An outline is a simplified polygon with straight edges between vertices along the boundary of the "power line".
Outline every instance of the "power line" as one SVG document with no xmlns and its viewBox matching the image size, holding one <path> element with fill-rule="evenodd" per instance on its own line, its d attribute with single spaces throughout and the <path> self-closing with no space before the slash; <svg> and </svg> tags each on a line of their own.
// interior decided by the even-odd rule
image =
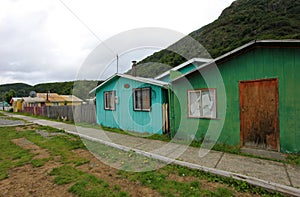
<svg viewBox="0 0 300 197">
<path fill-rule="evenodd" d="M 106 48 L 118 58 L 118 54 L 107 45 L 106 44 L 105 42 L 96 35 L 96 33 L 94 33 L 90 27 L 79 18 L 81 17 L 79 17 L 73 12 L 71 8 L 66 5 L 62 0 L 59 0 L 64 7 L 80 22 L 84 27 L 85 25 L 85 28 L 87 28 L 89 32 L 93 34 Z"/>
</svg>

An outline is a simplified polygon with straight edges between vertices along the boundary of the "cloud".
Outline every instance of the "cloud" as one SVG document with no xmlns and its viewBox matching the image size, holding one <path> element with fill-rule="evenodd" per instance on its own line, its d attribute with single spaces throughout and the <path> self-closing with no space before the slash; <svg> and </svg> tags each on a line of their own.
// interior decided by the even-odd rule
<svg viewBox="0 0 300 197">
<path fill-rule="evenodd" d="M 109 49 L 103 49 L 102 57 L 95 55 L 94 59 L 89 59 L 89 54 L 105 42 L 115 53 L 122 54 L 127 47 L 137 48 L 146 45 L 147 36 L 151 38 L 153 32 L 144 32 L 142 36 L 137 36 L 133 39 L 120 38 L 117 42 L 108 42 L 121 32 L 142 27 L 161 27 L 176 30 L 187 34 L 216 18 L 224 7 L 234 0 L 214 0 L 205 2 L 196 0 L 175 2 L 167 0 L 163 1 L 154 0 L 145 5 L 145 3 L 137 0 L 129 1 L 102 1 L 90 0 L 82 1 L 62 0 L 68 7 L 67 9 L 60 1 L 46 0 L 1 0 L 0 10 L 0 83 L 24 82 L 31 84 L 52 81 L 66 81 L 76 79 L 83 64 L 88 62 L 99 68 L 99 65 L 113 63 L 116 54 L 112 54 Z M 156 44 L 152 50 L 133 50 L 120 58 L 120 64 L 125 66 L 122 71 L 128 69 L 132 59 L 138 59 L 151 54 L 161 46 L 167 46 L 176 40 L 163 38 Z M 91 76 L 99 76 L 96 70 L 90 68 Z M 114 73 L 113 68 L 110 68 L 108 73 Z M 93 34 L 98 35 L 97 39 Z M 72 10 L 73 15 L 68 9 Z"/>
</svg>

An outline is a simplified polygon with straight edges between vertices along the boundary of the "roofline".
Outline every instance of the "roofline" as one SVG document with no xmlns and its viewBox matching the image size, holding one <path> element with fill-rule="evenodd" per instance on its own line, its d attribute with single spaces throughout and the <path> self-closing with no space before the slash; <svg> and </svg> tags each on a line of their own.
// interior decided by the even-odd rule
<svg viewBox="0 0 300 197">
<path fill-rule="evenodd" d="M 184 62 L 181 64 L 161 74 L 155 77 L 154 79 L 158 79 L 162 78 L 166 76 L 170 73 L 170 70 L 175 71 L 176 71 L 193 62 L 209 62 L 213 60 L 214 59 L 204 58 L 193 58 L 189 60 L 185 62 Z"/>
<path fill-rule="evenodd" d="M 117 73 L 119 74 L 114 74 L 114 75 L 110 77 L 101 84 L 96 87 L 97 88 L 92 89 L 89 93 L 90 94 L 94 93 L 97 89 L 103 86 L 108 83 L 108 82 L 116 77 L 120 77 L 137 81 L 144 83 L 148 83 L 154 85 L 165 88 L 167 88 L 168 84 L 168 83 L 160 81 L 155 79 L 151 79 L 140 77 L 136 77 L 129 75 L 125 74 L 121 74 Z"/>
<path fill-rule="evenodd" d="M 260 43 L 300 43 L 300 40 L 291 39 L 287 39 L 285 40 L 254 40 L 237 48 L 218 57 L 212 60 L 212 61 L 202 65 L 191 71 L 172 80 L 171 82 L 173 82 L 186 76 L 194 72 L 202 69 L 214 63 L 219 62 L 226 58 L 230 56 L 246 49 L 252 46 L 258 45 Z"/>
</svg>

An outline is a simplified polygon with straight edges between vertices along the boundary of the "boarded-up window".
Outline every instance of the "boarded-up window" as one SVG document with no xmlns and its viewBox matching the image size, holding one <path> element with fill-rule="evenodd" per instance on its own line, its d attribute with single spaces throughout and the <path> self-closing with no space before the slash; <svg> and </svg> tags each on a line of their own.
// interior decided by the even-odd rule
<svg viewBox="0 0 300 197">
<path fill-rule="evenodd" d="M 115 91 L 106 91 L 108 92 L 104 92 L 104 109 L 107 110 L 115 110 Z"/>
<path fill-rule="evenodd" d="M 134 89 L 134 110 L 139 111 L 150 111 L 151 109 L 151 88 L 136 88 L 138 89 Z"/>
<path fill-rule="evenodd" d="M 192 90 L 188 91 L 188 117 L 193 118 L 216 118 L 216 90 L 214 89 L 202 89 L 198 90 Z"/>
</svg>

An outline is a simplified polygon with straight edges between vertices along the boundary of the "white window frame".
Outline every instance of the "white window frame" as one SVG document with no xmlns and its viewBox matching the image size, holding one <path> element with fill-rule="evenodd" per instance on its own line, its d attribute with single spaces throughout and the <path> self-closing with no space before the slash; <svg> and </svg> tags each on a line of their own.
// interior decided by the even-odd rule
<svg viewBox="0 0 300 197">
<path fill-rule="evenodd" d="M 214 88 L 205 88 L 207 89 L 192 90 L 188 90 L 187 101 L 188 99 L 188 117 L 191 118 L 202 118 L 215 119 L 217 118 L 216 89 Z"/>
<path fill-rule="evenodd" d="M 150 87 L 146 87 L 144 88 L 137 88 L 133 89 L 133 102 L 134 100 L 133 105 L 134 111 L 147 111 L 147 112 L 151 111 L 151 104 L 152 106 L 151 97 L 151 89 Z M 146 91 L 147 90 L 149 94 L 148 96 L 149 100 L 149 108 L 147 107 L 145 108 L 143 104 L 144 103 L 143 96 L 143 91 Z M 136 92 L 140 92 L 141 93 L 140 98 L 140 99 L 141 100 L 137 101 L 137 97 L 138 98 L 136 94 L 138 93 Z M 139 108 L 137 106 L 137 102 L 142 102 L 141 103 Z"/>
<path fill-rule="evenodd" d="M 116 92 L 114 91 L 105 91 L 104 94 L 104 109 L 107 110 L 115 110 L 116 108 L 115 98 Z M 106 100 L 108 99 L 108 96 L 110 96 L 110 101 Z M 111 103 L 110 104 L 110 105 L 107 104 Z"/>
</svg>

